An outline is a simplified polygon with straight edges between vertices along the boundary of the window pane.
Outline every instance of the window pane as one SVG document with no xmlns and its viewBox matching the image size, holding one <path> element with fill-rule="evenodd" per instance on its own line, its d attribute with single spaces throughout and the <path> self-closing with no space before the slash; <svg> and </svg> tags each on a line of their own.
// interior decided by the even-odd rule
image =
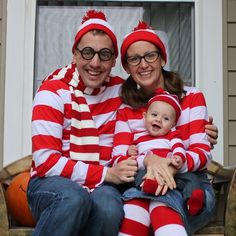
<svg viewBox="0 0 236 236">
<path fill-rule="evenodd" d="M 127 2 L 121 1 L 113 2 L 104 1 L 100 2 L 94 1 L 38 1 L 37 10 L 35 57 L 35 89 L 37 89 L 44 77 L 49 73 L 59 67 L 62 67 L 70 63 L 72 59 L 72 54 L 71 50 L 73 43 L 74 37 L 82 19 L 82 17 L 88 9 L 95 9 L 104 11 L 107 17 L 108 22 L 111 23 L 118 38 L 118 46 L 120 47 L 123 37 L 133 29 L 137 24 L 139 20 L 144 20 L 154 28 L 165 43 L 168 55 L 166 69 L 176 71 L 180 73 L 187 84 L 194 85 L 194 42 L 193 15 L 194 3 L 172 3 L 154 2 L 150 3 L 146 2 Z M 125 78 L 127 75 L 121 66 L 120 59 L 120 55 L 117 59 L 116 68 L 111 72 Z"/>
</svg>

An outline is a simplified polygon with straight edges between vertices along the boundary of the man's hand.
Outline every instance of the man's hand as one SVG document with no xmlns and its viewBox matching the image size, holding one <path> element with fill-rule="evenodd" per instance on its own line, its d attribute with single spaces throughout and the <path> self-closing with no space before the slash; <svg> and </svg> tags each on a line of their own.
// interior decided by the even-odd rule
<svg viewBox="0 0 236 236">
<path fill-rule="evenodd" d="M 108 170 L 106 174 L 105 179 L 106 182 L 110 182 L 116 184 L 121 184 L 134 181 L 134 178 L 137 173 L 138 168 L 137 167 L 137 162 L 135 158 L 136 157 L 131 157 L 126 160 L 122 161 L 118 163 L 114 166 L 110 168 L 108 168 Z"/>
</svg>

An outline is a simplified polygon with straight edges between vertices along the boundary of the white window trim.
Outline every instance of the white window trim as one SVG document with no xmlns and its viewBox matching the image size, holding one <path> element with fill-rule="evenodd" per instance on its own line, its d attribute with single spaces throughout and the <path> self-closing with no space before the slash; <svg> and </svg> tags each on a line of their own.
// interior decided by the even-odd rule
<svg viewBox="0 0 236 236">
<path fill-rule="evenodd" d="M 22 157 L 31 153 L 31 115 L 33 92 L 34 47 L 36 7 L 36 0 L 8 0 L 7 11 L 7 36 L 6 59 L 5 103 L 4 132 L 4 158 L 3 162 L 4 166 Z M 196 86 L 200 88 L 205 94 L 209 110 L 209 114 L 213 116 L 215 124 L 219 127 L 219 137 L 217 145 L 213 151 L 214 158 L 223 164 L 223 55 L 222 30 L 222 0 L 191 0 L 188 2 L 195 2 L 195 33 L 196 55 L 195 59 L 196 63 Z"/>
</svg>

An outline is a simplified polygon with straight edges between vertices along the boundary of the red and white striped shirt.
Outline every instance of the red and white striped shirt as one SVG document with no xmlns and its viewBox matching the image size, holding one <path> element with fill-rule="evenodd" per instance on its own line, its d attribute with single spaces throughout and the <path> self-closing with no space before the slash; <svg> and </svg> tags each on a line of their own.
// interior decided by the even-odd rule
<svg viewBox="0 0 236 236">
<path fill-rule="evenodd" d="M 205 132 L 205 126 L 208 121 L 208 116 L 206 104 L 204 96 L 196 87 L 185 87 L 186 94 L 181 101 L 181 106 L 182 112 L 177 122 L 176 129 L 180 131 L 186 152 L 186 160 L 183 166 L 180 170 L 180 172 L 195 171 L 205 169 L 212 158 L 210 151 L 210 145 Z M 133 134 L 145 130 L 143 119 L 143 113 L 147 108 L 143 108 L 136 110 L 131 108 L 127 106 L 127 107 L 120 109 L 118 113 L 115 131 L 114 146 L 112 155 L 113 157 L 112 165 L 122 160 L 127 158 L 127 152 L 128 148 L 133 142 Z M 139 168 L 143 168 L 143 158 L 142 161 L 138 160 Z"/>
<path fill-rule="evenodd" d="M 39 89 L 35 97 L 33 105 L 32 126 L 32 130 L 33 160 L 31 174 L 32 177 L 37 176 L 44 177 L 58 175 L 67 178 L 91 189 L 99 185 L 103 182 L 108 166 L 111 160 L 111 153 L 112 149 L 115 123 L 116 113 L 122 103 L 119 94 L 120 88 L 124 81 L 122 78 L 111 76 L 108 80 L 107 87 L 100 93 L 96 95 L 83 94 L 92 113 L 92 117 L 98 130 L 99 140 L 99 165 L 87 164 L 81 161 L 72 160 L 69 154 L 72 111 L 71 100 L 71 93 L 69 85 L 55 77 L 52 79 L 44 82 Z"/>
<path fill-rule="evenodd" d="M 143 163 L 143 159 L 144 159 L 146 155 L 150 154 L 150 152 L 161 157 L 168 158 L 169 158 L 175 155 L 180 156 L 183 162 L 184 163 L 186 159 L 186 154 L 183 142 L 181 140 L 179 131 L 174 128 L 172 128 L 167 134 L 159 136 L 154 136 L 150 135 L 148 131 L 146 130 L 142 132 L 138 132 L 133 135 L 133 144 L 137 146 L 138 150 L 137 161 L 138 163 Z M 141 165 L 139 164 L 138 166 L 142 166 L 142 164 Z"/>
</svg>

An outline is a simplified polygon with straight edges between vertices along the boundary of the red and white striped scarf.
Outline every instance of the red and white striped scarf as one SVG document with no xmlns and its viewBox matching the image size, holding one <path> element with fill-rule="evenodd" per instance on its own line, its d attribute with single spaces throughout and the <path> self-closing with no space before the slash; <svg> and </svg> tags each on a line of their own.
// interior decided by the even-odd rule
<svg viewBox="0 0 236 236">
<path fill-rule="evenodd" d="M 98 132 L 89 107 L 84 96 L 84 94 L 96 95 L 105 90 L 105 86 L 98 88 L 94 89 L 86 87 L 81 79 L 80 79 L 78 71 L 75 64 L 71 64 L 61 69 L 58 69 L 48 76 L 45 80 L 56 79 L 60 79 L 69 85 L 70 90 L 72 95 L 72 119 L 71 123 L 70 144 L 70 155 L 71 159 L 76 160 L 83 161 L 87 163 L 92 163 L 97 164 L 99 161 L 99 141 Z"/>
</svg>

